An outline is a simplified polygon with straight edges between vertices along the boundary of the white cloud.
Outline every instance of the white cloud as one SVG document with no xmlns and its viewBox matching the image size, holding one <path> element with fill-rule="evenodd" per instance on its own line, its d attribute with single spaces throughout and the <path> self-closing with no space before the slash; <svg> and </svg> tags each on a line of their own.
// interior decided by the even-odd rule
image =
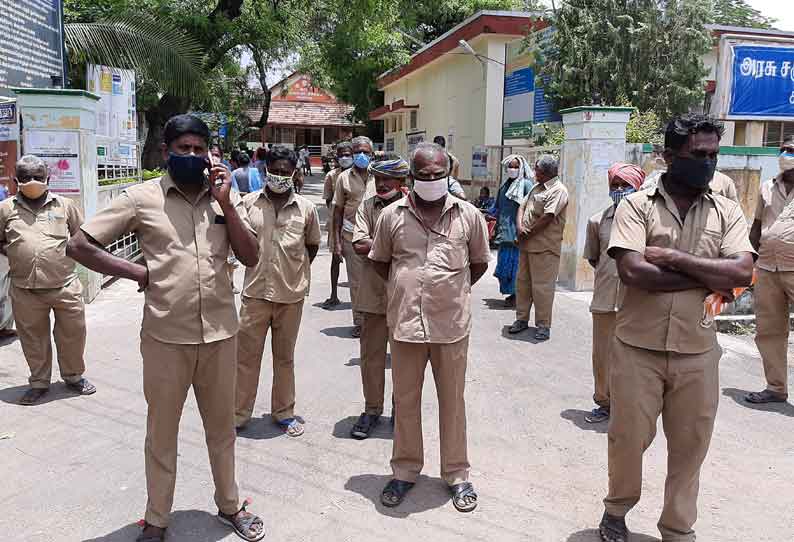
<svg viewBox="0 0 794 542">
<path fill-rule="evenodd" d="M 774 26 L 782 30 L 790 31 L 794 31 L 794 11 L 792 8 L 791 3 L 784 0 L 746 0 L 748 4 L 766 16 L 778 19 Z"/>
</svg>

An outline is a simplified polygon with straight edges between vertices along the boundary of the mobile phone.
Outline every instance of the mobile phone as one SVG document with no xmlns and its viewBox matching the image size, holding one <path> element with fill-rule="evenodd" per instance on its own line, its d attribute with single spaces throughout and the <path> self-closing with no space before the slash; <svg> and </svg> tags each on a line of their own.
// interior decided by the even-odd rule
<svg viewBox="0 0 794 542">
<path fill-rule="evenodd" d="M 214 187 L 219 187 L 223 185 L 223 179 L 212 179 L 211 168 L 220 164 L 220 162 L 217 158 L 210 154 L 207 159 L 207 163 L 208 167 L 204 170 L 204 174 L 206 179 L 208 183 L 214 182 Z"/>
</svg>

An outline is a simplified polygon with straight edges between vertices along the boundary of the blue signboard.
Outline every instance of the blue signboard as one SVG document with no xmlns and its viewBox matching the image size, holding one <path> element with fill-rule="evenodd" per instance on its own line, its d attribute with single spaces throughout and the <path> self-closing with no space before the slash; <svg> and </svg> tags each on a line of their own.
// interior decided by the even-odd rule
<svg viewBox="0 0 794 542">
<path fill-rule="evenodd" d="M 516 70 L 511 73 L 506 74 L 505 79 L 505 97 L 509 97 L 518 95 L 528 93 L 534 90 L 534 70 L 528 67 Z"/>
<path fill-rule="evenodd" d="M 534 98 L 534 123 L 555 122 L 559 122 L 562 120 L 561 116 L 553 106 L 552 102 L 545 97 L 544 87 L 542 85 L 538 84 L 535 89 Z M 549 78 L 548 76 L 541 78 L 544 85 L 548 82 Z"/>
<path fill-rule="evenodd" d="M 733 77 L 730 115 L 785 118 L 794 118 L 794 47 L 776 47 L 755 45 L 733 46 Z"/>
</svg>

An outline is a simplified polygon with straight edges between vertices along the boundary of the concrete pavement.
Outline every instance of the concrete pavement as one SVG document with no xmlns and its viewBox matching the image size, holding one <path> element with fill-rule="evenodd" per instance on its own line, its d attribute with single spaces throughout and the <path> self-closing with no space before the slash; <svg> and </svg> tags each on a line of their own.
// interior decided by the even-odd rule
<svg viewBox="0 0 794 542">
<path fill-rule="evenodd" d="M 324 247 L 316 260 L 296 354 L 297 413 L 306 420 L 306 435 L 290 440 L 269 422 L 270 359 L 268 342 L 255 414 L 259 416 L 237 441 L 238 477 L 242 495 L 253 498 L 251 509 L 264 517 L 269 540 L 326 542 L 436 540 L 594 542 L 607 482 L 605 425 L 585 425 L 582 415 L 592 407 L 589 294 L 560 292 L 556 300 L 551 341 L 534 345 L 528 333 L 515 338 L 505 333 L 515 314 L 502 308 L 496 280 L 489 274 L 472 289 L 474 319 L 467 382 L 469 453 L 481 505 L 472 515 L 455 512 L 439 474 L 438 419 L 431 372 L 427 372 L 424 407 L 426 472 L 402 506 L 394 511 L 379 505 L 379 492 L 390 477 L 391 434 L 386 423 L 367 441 L 352 441 L 347 433 L 362 409 L 358 341 L 349 338 L 350 310 L 324 311 L 317 306 L 328 294 L 330 256 Z M 5 541 L 132 542 L 145 506 L 143 455 L 146 408 L 142 392 L 139 338 L 142 297 L 129 281 L 120 281 L 105 290 L 88 309 L 87 375 L 99 389 L 93 397 L 73 397 L 57 382 L 43 405 L 23 407 L 14 404 L 26 388 L 27 370 L 18 341 L 0 346 L 0 455 L 2 470 L 0 529 Z M 701 479 L 699 540 L 788 542 L 794 539 L 794 406 L 789 404 L 760 408 L 742 402 L 743 392 L 763 388 L 761 363 L 751 338 L 721 335 L 723 395 L 711 448 Z M 179 468 L 170 541 L 214 542 L 238 539 L 214 519 L 213 489 L 200 418 L 191 392 L 181 424 Z M 665 442 L 660 423 L 659 435 L 647 455 L 643 499 L 627 519 L 635 541 L 657 540 L 656 524 L 663 500 Z M 320 205 L 321 181 L 315 177 L 304 192 Z M 348 290 L 340 289 L 342 299 L 349 300 Z"/>
</svg>

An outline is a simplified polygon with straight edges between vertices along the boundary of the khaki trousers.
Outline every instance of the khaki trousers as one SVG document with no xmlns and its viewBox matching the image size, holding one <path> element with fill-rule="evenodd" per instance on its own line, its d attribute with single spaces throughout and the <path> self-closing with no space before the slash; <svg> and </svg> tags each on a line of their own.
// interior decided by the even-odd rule
<svg viewBox="0 0 794 542">
<path fill-rule="evenodd" d="M 719 384 L 718 365 L 722 352 L 719 346 L 702 354 L 679 354 L 671 352 L 649 350 L 628 345 L 616 338 L 612 344 L 613 354 L 610 376 L 611 413 L 608 438 L 609 492 L 604 502 L 607 513 L 622 517 L 639 501 L 641 495 L 643 454 L 655 438 L 657 421 L 661 413 L 668 447 L 668 457 L 663 510 L 658 525 L 664 542 L 682 541 L 693 542 L 695 538 L 692 528 L 696 520 L 700 470 L 709 448 L 719 399 Z"/>
<path fill-rule="evenodd" d="M 361 376 L 365 403 L 365 413 L 379 416 L 383 413 L 384 407 L 385 378 L 387 350 L 389 339 L 389 334 L 385 314 L 378 314 L 363 312 L 362 317 L 362 331 L 360 339 Z"/>
<path fill-rule="evenodd" d="M 354 325 L 361 326 L 361 312 L 358 311 L 358 288 L 360 283 L 363 265 L 364 265 L 364 257 L 355 253 L 352 242 L 347 239 L 342 239 L 342 251 L 347 273 L 347 278 L 349 285 Z"/>
<path fill-rule="evenodd" d="M 54 325 L 53 332 L 61 378 L 68 383 L 78 382 L 85 371 L 84 354 L 86 339 L 86 330 L 84 306 L 82 298 L 82 286 L 79 279 L 75 278 L 67 287 L 48 289 L 25 289 L 12 285 L 10 291 L 18 333 L 22 348 L 31 373 L 29 380 L 31 387 L 47 389 L 50 385 L 52 369 L 52 349 L 50 325 L 50 312 L 54 312 Z"/>
<path fill-rule="evenodd" d="M 203 423 L 210 464 L 215 486 L 215 502 L 220 511 L 230 515 L 239 509 L 238 489 L 235 480 L 235 448 L 234 403 L 236 348 L 236 337 L 210 343 L 194 344 L 169 344 L 141 335 L 141 348 L 143 367 L 144 393 L 148 405 L 145 459 L 148 500 L 145 519 L 149 524 L 159 527 L 167 527 L 172 506 L 175 486 L 178 449 L 178 430 L 183 406 L 189 389 L 192 385 Z"/>
<path fill-rule="evenodd" d="M 594 391 L 593 400 L 599 407 L 610 408 L 609 382 L 609 367 L 612 356 L 611 347 L 614 337 L 614 332 L 616 317 L 616 311 L 606 313 L 592 313 L 593 327 L 593 337 L 592 358 L 594 381 Z"/>
<path fill-rule="evenodd" d="M 759 269 L 754 292 L 754 305 L 756 316 L 756 336 L 755 341 L 762 357 L 767 386 L 769 390 L 779 394 L 788 395 L 787 370 L 787 352 L 789 332 L 789 303 L 794 300 L 794 272 L 771 272 Z"/>
<path fill-rule="evenodd" d="M 268 330 L 272 330 L 272 349 L 273 371 L 271 398 L 271 417 L 278 422 L 294 417 L 295 395 L 294 354 L 304 302 L 282 304 L 243 296 L 240 317 L 240 329 L 238 333 L 239 354 L 237 368 L 236 411 L 235 422 L 238 427 L 243 425 L 251 419 L 256 399 L 263 353 Z"/>
<path fill-rule="evenodd" d="M 429 358 L 438 395 L 442 478 L 450 485 L 461 483 L 467 480 L 470 468 L 467 455 L 466 419 L 464 391 L 469 336 L 457 342 L 450 344 L 424 343 L 409 343 L 392 340 L 392 372 L 395 406 L 395 420 L 392 465 L 394 477 L 399 480 L 415 482 L 423 467 L 424 459 L 421 412 L 422 391 L 426 366 Z"/>
<path fill-rule="evenodd" d="M 531 253 L 521 250 L 519 258 L 519 263 L 516 281 L 516 320 L 529 321 L 531 306 L 535 303 L 535 326 L 551 327 L 553 305 L 555 290 L 555 285 L 559 269 L 560 256 L 551 252 Z"/>
</svg>

